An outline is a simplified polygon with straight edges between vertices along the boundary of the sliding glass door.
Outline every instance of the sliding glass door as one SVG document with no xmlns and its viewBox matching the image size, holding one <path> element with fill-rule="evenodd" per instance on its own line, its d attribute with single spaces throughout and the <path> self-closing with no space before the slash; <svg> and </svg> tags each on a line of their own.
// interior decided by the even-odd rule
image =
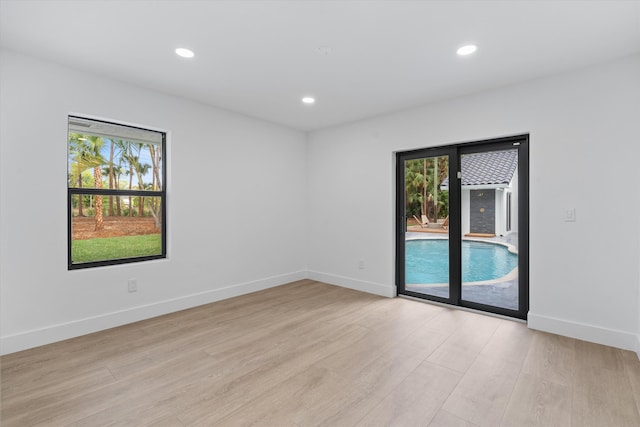
<svg viewBox="0 0 640 427">
<path fill-rule="evenodd" d="M 460 150 L 461 190 L 461 218 L 462 278 L 461 299 L 467 302 L 511 310 L 518 310 L 520 289 L 519 284 L 519 223 L 517 219 L 519 194 L 518 181 L 518 168 L 519 146 L 498 144 L 480 147 L 467 147 Z"/>
<path fill-rule="evenodd" d="M 396 277 L 398 293 L 525 319 L 528 308 L 528 135 L 397 153 L 397 216 Z"/>
<path fill-rule="evenodd" d="M 404 204 L 406 224 L 417 231 L 407 234 L 405 242 L 405 279 L 406 289 L 416 293 L 447 299 L 450 295 L 449 287 L 450 279 L 449 241 L 448 236 L 449 211 L 448 192 L 441 188 L 448 175 L 449 163 L 449 155 L 439 155 L 435 155 L 408 159 L 403 162 L 405 189 L 405 197 Z"/>
</svg>

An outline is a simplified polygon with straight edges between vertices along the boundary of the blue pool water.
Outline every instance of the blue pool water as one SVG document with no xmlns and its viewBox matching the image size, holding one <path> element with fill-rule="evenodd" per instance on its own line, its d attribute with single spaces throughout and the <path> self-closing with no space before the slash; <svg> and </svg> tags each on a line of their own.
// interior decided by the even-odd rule
<svg viewBox="0 0 640 427">
<path fill-rule="evenodd" d="M 449 241 L 444 239 L 434 239 L 432 240 L 411 240 L 406 242 L 405 260 L 406 264 L 405 275 L 405 284 L 418 284 L 449 283 Z M 495 279 L 505 276 L 518 265 L 518 257 L 502 245 L 471 241 L 462 241 L 462 282 L 475 282 Z"/>
</svg>

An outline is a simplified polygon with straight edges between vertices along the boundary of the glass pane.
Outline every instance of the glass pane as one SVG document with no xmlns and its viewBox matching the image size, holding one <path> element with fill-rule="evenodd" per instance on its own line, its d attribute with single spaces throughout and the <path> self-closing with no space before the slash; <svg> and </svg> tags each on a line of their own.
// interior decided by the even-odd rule
<svg viewBox="0 0 640 427">
<path fill-rule="evenodd" d="M 149 190 L 158 191 L 162 189 L 162 133 L 134 128 L 115 124 L 70 117 L 69 122 L 68 151 L 68 187 L 73 188 L 95 188 Z"/>
<path fill-rule="evenodd" d="M 72 196 L 71 203 L 72 218 L 71 223 L 72 249 L 72 264 L 88 262 L 157 255 L 162 255 L 161 197 L 121 196 L 103 196 L 82 194 Z"/>
<path fill-rule="evenodd" d="M 468 301 L 514 310 L 518 310 L 518 240 L 517 213 L 518 151 L 514 149 L 466 154 L 461 156 L 460 162 L 462 179 L 461 208 L 462 228 L 462 299 Z"/>
<path fill-rule="evenodd" d="M 406 204 L 405 208 L 407 225 L 405 248 L 405 290 L 449 299 L 449 259 L 448 220 L 449 216 L 448 167 L 448 156 L 438 156 L 405 161 L 405 184 Z"/>
</svg>

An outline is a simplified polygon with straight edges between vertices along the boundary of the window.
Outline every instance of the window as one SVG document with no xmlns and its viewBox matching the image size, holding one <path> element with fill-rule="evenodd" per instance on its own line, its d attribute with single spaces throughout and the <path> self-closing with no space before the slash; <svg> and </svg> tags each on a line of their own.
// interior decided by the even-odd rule
<svg viewBox="0 0 640 427">
<path fill-rule="evenodd" d="M 166 257 L 166 184 L 165 155 L 166 133 L 75 116 L 68 116 L 68 269 L 75 269 L 141 261 Z"/>
<path fill-rule="evenodd" d="M 511 231 L 512 225 L 511 227 L 512 217 L 512 196 L 511 192 L 507 192 L 506 195 L 507 200 L 506 205 L 506 230 L 507 232 Z"/>
</svg>

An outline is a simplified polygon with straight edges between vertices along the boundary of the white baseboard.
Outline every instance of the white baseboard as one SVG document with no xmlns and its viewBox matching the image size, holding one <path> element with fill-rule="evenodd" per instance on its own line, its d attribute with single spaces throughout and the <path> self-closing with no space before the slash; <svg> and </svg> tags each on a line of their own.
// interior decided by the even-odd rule
<svg viewBox="0 0 640 427">
<path fill-rule="evenodd" d="M 395 285 L 390 286 L 372 282 L 363 281 L 342 276 L 313 271 L 308 271 L 308 278 L 314 280 L 334 285 L 352 289 L 373 294 L 391 298 L 395 297 L 397 293 Z"/>
<path fill-rule="evenodd" d="M 618 348 L 637 352 L 640 358 L 640 337 L 634 333 L 607 328 L 545 316 L 529 312 L 528 317 L 528 324 L 529 328 L 600 344 Z"/>
<path fill-rule="evenodd" d="M 300 271 L 234 285 L 227 287 L 119 311 L 11 335 L 0 338 L 0 354 L 3 355 L 71 338 L 178 311 L 278 286 L 307 278 L 330 284 L 391 298 L 396 296 L 396 287 L 315 271 Z M 528 316 L 528 324 L 530 328 L 637 352 L 640 359 L 640 335 L 633 333 L 611 329 L 540 315 L 530 312 Z"/>
<path fill-rule="evenodd" d="M 43 328 L 6 336 L 0 339 L 0 354 L 7 354 L 64 340 L 142 320 L 246 294 L 308 278 L 305 270 L 234 285 L 223 288 L 140 306 L 61 324 L 54 325 Z"/>
</svg>

